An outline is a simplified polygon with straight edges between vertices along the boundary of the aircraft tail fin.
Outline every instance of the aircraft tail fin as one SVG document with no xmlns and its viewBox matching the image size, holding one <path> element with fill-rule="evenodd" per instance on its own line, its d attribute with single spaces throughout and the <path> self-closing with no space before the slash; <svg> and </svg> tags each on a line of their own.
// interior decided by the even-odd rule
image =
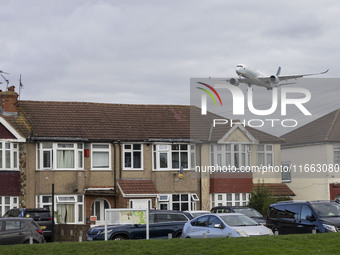
<svg viewBox="0 0 340 255">
<path fill-rule="evenodd" d="M 277 71 L 276 76 L 279 76 L 281 72 L 281 66 L 279 66 Z"/>
</svg>

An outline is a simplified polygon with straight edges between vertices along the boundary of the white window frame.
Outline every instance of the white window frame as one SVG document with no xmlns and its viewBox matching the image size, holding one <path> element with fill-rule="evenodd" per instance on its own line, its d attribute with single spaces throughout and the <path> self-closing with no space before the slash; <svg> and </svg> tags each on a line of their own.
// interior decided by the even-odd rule
<svg viewBox="0 0 340 255">
<path fill-rule="evenodd" d="M 243 192 L 237 193 L 216 193 L 210 194 L 211 202 L 211 207 L 220 206 L 245 206 L 248 204 L 249 200 L 250 193 Z"/>
<path fill-rule="evenodd" d="M 0 166 L 0 170 L 19 170 L 19 144 L 15 142 L 13 142 L 6 140 L 0 140 L 0 151 L 2 160 Z M 5 152 L 9 152 L 9 167 L 6 163 L 7 156 L 6 155 L 7 153 Z"/>
<path fill-rule="evenodd" d="M 160 202 L 168 202 L 169 200 L 170 195 L 168 194 L 159 194 L 161 195 L 157 195 L 157 201 Z"/>
<path fill-rule="evenodd" d="M 15 208 L 19 208 L 19 197 L 17 196 L 0 196 L 0 216 L 4 215 L 8 210 Z"/>
<path fill-rule="evenodd" d="M 85 216 L 84 212 L 85 210 L 84 195 L 74 195 L 70 194 L 72 195 L 55 195 L 55 200 L 54 198 L 55 204 L 55 222 L 58 223 L 57 216 L 58 215 L 57 211 L 58 205 L 73 204 L 74 204 L 74 217 L 75 221 L 74 222 L 62 223 L 65 224 L 84 224 L 84 216 Z M 36 207 L 39 208 L 49 208 L 51 212 L 52 210 L 52 196 L 50 195 L 40 195 L 36 196 Z M 43 197 L 47 198 L 49 201 L 44 203 L 43 198 Z M 82 220 L 79 219 L 81 218 Z"/>
<path fill-rule="evenodd" d="M 38 144 L 37 142 L 36 157 L 36 161 L 37 163 L 36 168 L 39 170 L 84 170 L 84 143 L 62 142 L 39 142 Z M 73 151 L 74 153 L 74 166 L 71 168 L 58 168 L 57 165 L 58 151 Z M 44 152 L 47 152 L 46 151 L 50 152 L 50 162 L 51 162 L 49 167 L 44 167 L 43 163 L 44 157 Z M 51 148 L 46 148 L 43 146 L 48 144 L 52 144 Z M 74 147 L 63 147 L 61 146 L 71 145 Z M 81 166 L 78 164 L 81 163 Z"/>
<path fill-rule="evenodd" d="M 289 182 L 291 182 L 291 172 L 290 165 L 291 167 L 291 162 L 282 162 L 281 165 L 282 169 L 281 178 L 282 183 Z"/>
<path fill-rule="evenodd" d="M 333 146 L 333 161 L 335 165 L 340 165 L 340 143 L 334 143 Z M 339 154 L 338 160 L 337 157 L 335 155 L 335 154 Z"/>
<path fill-rule="evenodd" d="M 122 158 L 123 156 L 123 170 L 143 170 L 144 168 L 143 150 L 143 144 L 139 143 L 126 143 L 122 145 L 123 149 Z M 136 168 L 132 165 L 134 165 L 134 161 L 133 154 L 135 152 L 139 152 L 141 153 L 141 157 L 140 168 Z M 125 164 L 125 154 L 126 152 L 131 153 L 131 167 L 126 167 Z M 138 149 L 133 149 L 134 145 L 140 145 L 140 150 Z M 126 148 L 126 146 L 131 146 L 131 148 Z"/>
<path fill-rule="evenodd" d="M 232 167 L 236 166 L 236 169 L 239 169 L 240 167 L 249 166 L 251 165 L 250 154 L 251 149 L 250 151 L 251 145 L 250 144 L 240 143 L 230 143 L 226 144 L 211 144 L 210 149 L 210 161 L 212 166 L 228 167 Z M 238 159 L 238 166 L 236 163 L 236 158 Z M 230 158 L 229 160 L 227 155 L 229 154 Z M 238 147 L 238 150 L 235 150 L 236 147 Z"/>
<path fill-rule="evenodd" d="M 156 207 L 157 209 L 161 209 L 161 205 L 162 205 L 166 204 L 168 209 L 169 210 L 173 210 L 173 205 L 174 203 L 178 203 L 180 204 L 180 208 L 181 210 L 181 205 L 187 203 L 188 205 L 188 211 L 195 210 L 196 210 L 196 204 L 199 200 L 199 199 L 196 193 L 173 193 L 171 194 L 161 194 L 157 196 L 157 201 Z M 186 195 L 188 196 L 188 200 L 186 201 L 182 201 L 181 199 L 181 195 Z M 174 201 L 173 199 L 173 195 L 179 195 L 179 201 Z M 167 197 L 167 199 L 160 199 L 161 196 Z"/>
<path fill-rule="evenodd" d="M 188 170 L 193 169 L 194 165 L 195 167 L 195 162 L 190 162 L 193 160 L 195 161 L 195 156 L 192 155 L 192 153 L 195 153 L 195 146 L 194 144 L 186 143 L 173 143 L 171 144 L 154 144 L 153 147 L 153 170 L 158 171 L 168 171 L 170 170 L 175 171 L 179 171 L 181 168 L 181 153 L 186 152 L 187 154 L 187 167 L 183 167 L 183 170 Z M 173 168 L 172 165 L 172 153 L 174 152 L 178 152 L 179 156 L 179 167 Z M 163 154 L 167 155 L 167 167 L 160 167 L 161 165 L 160 158 L 160 154 Z M 179 146 L 179 150 L 173 150 L 172 147 L 173 145 L 177 145 Z M 187 146 L 187 150 L 180 149 L 181 145 L 185 145 Z"/>
<path fill-rule="evenodd" d="M 274 164 L 274 145 L 272 144 L 258 144 L 257 147 L 257 164 L 259 167 L 264 166 L 273 166 Z M 259 159 L 259 154 L 264 154 L 264 164 L 260 164 Z M 271 164 L 269 163 L 268 156 L 271 155 Z M 259 150 L 260 146 L 263 146 L 264 150 Z M 271 149 L 268 149 L 268 148 L 270 145 Z"/>
<path fill-rule="evenodd" d="M 94 143 L 92 144 L 91 145 L 91 170 L 95 170 L 93 171 L 100 170 L 112 170 L 112 166 L 111 161 L 112 161 L 111 156 L 111 144 L 109 143 Z M 107 167 L 96 167 L 93 165 L 94 161 L 94 153 L 96 153 L 97 152 L 104 152 L 108 153 L 109 162 L 109 166 Z M 94 147 L 98 145 L 101 146 L 108 146 L 108 148 L 96 148 Z"/>
</svg>

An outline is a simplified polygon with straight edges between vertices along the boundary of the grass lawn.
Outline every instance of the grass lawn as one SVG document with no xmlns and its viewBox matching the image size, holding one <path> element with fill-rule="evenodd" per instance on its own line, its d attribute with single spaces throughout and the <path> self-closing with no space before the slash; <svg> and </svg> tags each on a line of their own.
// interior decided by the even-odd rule
<svg viewBox="0 0 340 255">
<path fill-rule="evenodd" d="M 120 254 L 161 254 L 168 255 L 213 254 L 269 254 L 273 255 L 280 254 L 340 254 L 339 242 L 340 238 L 340 233 L 328 233 L 326 234 L 317 234 L 274 236 L 259 237 L 237 238 L 194 239 L 151 240 L 104 241 L 75 243 L 50 243 L 44 244 L 22 245 L 0 246 L 0 254 L 47 254 Z"/>
</svg>

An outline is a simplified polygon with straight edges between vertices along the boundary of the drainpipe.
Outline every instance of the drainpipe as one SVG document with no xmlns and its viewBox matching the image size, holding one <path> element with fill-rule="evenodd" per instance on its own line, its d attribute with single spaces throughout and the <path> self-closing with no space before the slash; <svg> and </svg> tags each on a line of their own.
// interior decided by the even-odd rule
<svg viewBox="0 0 340 255">
<path fill-rule="evenodd" d="M 200 171 L 200 210 L 202 210 L 202 171 Z M 202 164 L 202 160 L 201 158 L 202 152 L 202 144 L 199 144 L 199 164 L 201 168 Z"/>
<path fill-rule="evenodd" d="M 114 208 L 117 208 L 117 185 L 116 170 L 116 145 L 117 144 L 113 143 L 113 147 L 114 161 L 114 170 L 113 168 L 114 174 Z"/>
<path fill-rule="evenodd" d="M 122 164 L 121 160 L 122 156 L 122 152 L 120 140 L 118 140 L 119 152 L 119 177 L 121 180 L 122 176 L 122 166 L 121 168 Z"/>
</svg>

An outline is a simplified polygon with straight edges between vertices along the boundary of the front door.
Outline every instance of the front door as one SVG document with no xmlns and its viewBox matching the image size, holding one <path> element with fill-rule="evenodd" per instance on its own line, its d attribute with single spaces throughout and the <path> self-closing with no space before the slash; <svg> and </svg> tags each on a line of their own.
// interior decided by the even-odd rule
<svg viewBox="0 0 340 255">
<path fill-rule="evenodd" d="M 97 218 L 96 225 L 104 225 L 105 223 L 105 209 L 109 209 L 110 208 L 110 204 L 109 203 L 106 199 L 102 198 L 99 198 L 94 201 L 92 205 L 92 216 L 96 216 Z"/>
</svg>

